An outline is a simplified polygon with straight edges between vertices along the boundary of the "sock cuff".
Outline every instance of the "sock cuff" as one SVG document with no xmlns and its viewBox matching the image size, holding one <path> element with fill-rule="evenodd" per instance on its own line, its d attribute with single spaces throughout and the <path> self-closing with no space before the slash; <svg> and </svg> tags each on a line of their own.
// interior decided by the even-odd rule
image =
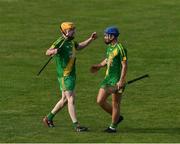
<svg viewBox="0 0 180 144">
<path fill-rule="evenodd" d="M 115 129 L 117 126 L 117 124 L 113 123 L 111 123 L 110 128 Z"/>
<path fill-rule="evenodd" d="M 79 124 L 77 120 L 76 122 L 73 122 L 73 126 L 76 128 L 78 125 Z"/>
<path fill-rule="evenodd" d="M 52 120 L 54 117 L 56 115 L 50 112 L 47 116 L 48 120 Z"/>
</svg>

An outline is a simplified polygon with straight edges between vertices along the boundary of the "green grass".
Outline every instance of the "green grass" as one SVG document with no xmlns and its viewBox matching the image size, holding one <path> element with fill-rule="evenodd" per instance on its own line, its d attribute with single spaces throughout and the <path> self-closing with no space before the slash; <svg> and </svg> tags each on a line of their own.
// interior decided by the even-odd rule
<svg viewBox="0 0 180 144">
<path fill-rule="evenodd" d="M 180 28 L 180 17 L 179 13 L 180 9 L 180 0 L 114 0 L 91 0 L 87 1 L 83 0 L 10 0 L 0 0 L 0 108 L 0 142 L 50 142 L 137 142 L 180 142 L 180 96 L 180 71 L 179 67 L 180 63 Z M 73 133 L 71 121 L 66 108 L 55 117 L 56 128 L 52 129 L 45 128 L 40 120 L 48 113 L 59 98 L 55 66 L 53 60 L 39 78 L 35 75 L 48 58 L 44 54 L 46 50 L 59 35 L 59 23 L 63 21 L 74 21 L 77 27 L 77 40 L 80 41 L 86 38 L 94 31 L 98 32 L 99 38 L 86 49 L 77 54 L 77 88 L 76 86 L 77 98 L 76 103 L 78 118 L 81 123 L 90 127 L 90 132 L 86 133 Z M 128 48 L 129 65 L 127 78 L 131 79 L 135 77 L 147 73 L 152 77 L 129 86 L 126 90 L 122 104 L 122 113 L 125 118 L 117 133 L 112 135 L 103 133 L 102 130 L 109 124 L 111 119 L 109 115 L 102 111 L 96 104 L 96 97 L 100 82 L 104 76 L 104 69 L 96 76 L 89 74 L 89 68 L 92 64 L 97 63 L 102 60 L 105 54 L 105 46 L 103 43 L 103 29 L 110 25 L 115 25 L 121 28 L 121 41 L 127 41 L 126 47 Z"/>
</svg>

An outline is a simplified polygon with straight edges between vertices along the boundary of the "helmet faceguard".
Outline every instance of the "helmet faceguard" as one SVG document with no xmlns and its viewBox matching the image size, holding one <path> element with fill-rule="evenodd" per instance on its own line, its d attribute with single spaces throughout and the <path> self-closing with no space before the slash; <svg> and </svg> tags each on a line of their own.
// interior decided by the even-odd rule
<svg viewBox="0 0 180 144">
<path fill-rule="evenodd" d="M 107 27 L 104 32 L 104 41 L 106 44 L 110 44 L 111 43 L 116 39 L 117 39 L 117 38 L 119 35 L 119 30 L 115 27 Z"/>
</svg>

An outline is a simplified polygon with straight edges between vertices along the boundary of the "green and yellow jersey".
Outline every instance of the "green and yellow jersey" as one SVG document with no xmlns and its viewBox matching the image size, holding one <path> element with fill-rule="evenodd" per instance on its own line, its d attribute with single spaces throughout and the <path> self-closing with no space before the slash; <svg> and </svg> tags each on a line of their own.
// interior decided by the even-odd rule
<svg viewBox="0 0 180 144">
<path fill-rule="evenodd" d="M 78 47 L 78 43 L 73 40 L 64 40 L 64 39 L 62 36 L 55 41 L 51 47 L 52 48 L 59 48 L 61 46 L 61 47 L 58 51 L 58 53 L 54 56 L 56 63 L 57 74 L 59 83 L 60 83 L 60 89 L 63 90 L 73 90 L 75 86 L 76 73 L 75 69 L 76 53 L 76 48 Z M 62 44 L 62 46 L 60 45 Z"/>
<path fill-rule="evenodd" d="M 106 50 L 106 55 L 107 65 L 106 74 L 104 79 L 102 83 L 101 82 L 101 87 L 112 86 L 117 85 L 115 84 L 119 81 L 121 74 L 122 65 L 121 63 L 122 61 L 126 61 L 127 59 L 127 52 L 123 47 L 121 44 L 122 43 L 118 43 L 114 45 L 109 44 Z"/>
</svg>

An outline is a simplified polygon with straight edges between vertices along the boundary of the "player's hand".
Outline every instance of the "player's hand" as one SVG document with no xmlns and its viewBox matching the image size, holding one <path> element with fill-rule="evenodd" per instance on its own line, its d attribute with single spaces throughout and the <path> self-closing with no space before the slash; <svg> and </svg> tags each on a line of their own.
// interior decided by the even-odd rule
<svg viewBox="0 0 180 144">
<path fill-rule="evenodd" d="M 95 32 L 93 32 L 90 37 L 92 40 L 98 39 L 97 38 L 97 33 Z"/>
<path fill-rule="evenodd" d="M 52 51 L 51 56 L 53 56 L 57 54 L 58 53 L 58 49 L 56 48 L 55 47 Z"/>
<path fill-rule="evenodd" d="M 125 82 L 120 81 L 116 84 L 117 86 L 118 91 L 119 90 L 125 86 Z"/>
<path fill-rule="evenodd" d="M 91 73 L 95 73 L 98 72 L 101 67 L 98 65 L 93 65 L 92 67 L 91 65 L 90 71 Z"/>
<path fill-rule="evenodd" d="M 58 51 L 57 48 L 50 48 L 46 51 L 46 55 L 51 56 L 55 56 L 53 55 L 57 54 Z"/>
</svg>

